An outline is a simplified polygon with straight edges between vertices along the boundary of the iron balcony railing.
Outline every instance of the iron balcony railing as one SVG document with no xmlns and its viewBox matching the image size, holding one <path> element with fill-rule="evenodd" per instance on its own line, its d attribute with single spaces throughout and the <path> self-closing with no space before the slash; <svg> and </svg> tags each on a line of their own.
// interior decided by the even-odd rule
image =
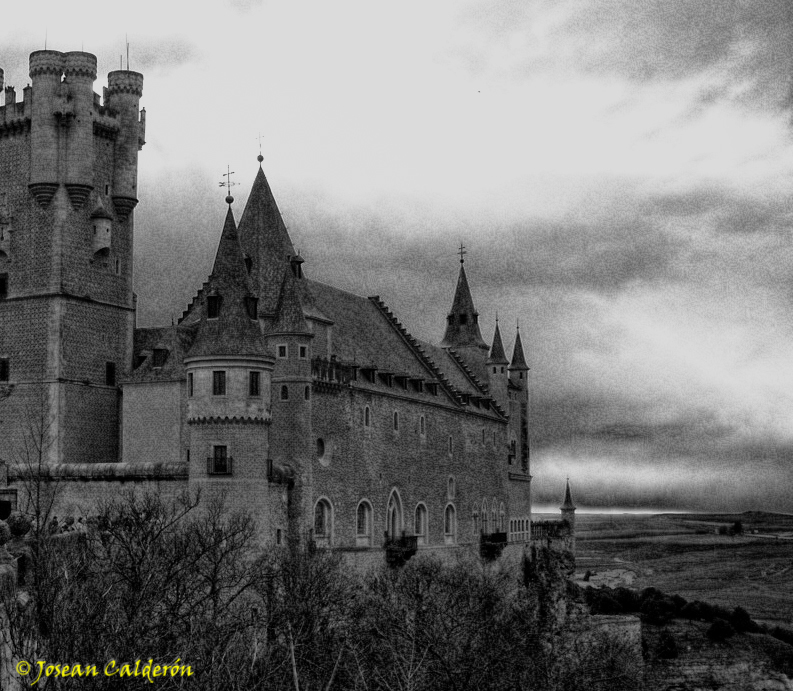
<svg viewBox="0 0 793 691">
<path fill-rule="evenodd" d="M 226 457 L 224 458 L 211 456 L 207 458 L 207 475 L 233 475 L 233 457 Z"/>
</svg>

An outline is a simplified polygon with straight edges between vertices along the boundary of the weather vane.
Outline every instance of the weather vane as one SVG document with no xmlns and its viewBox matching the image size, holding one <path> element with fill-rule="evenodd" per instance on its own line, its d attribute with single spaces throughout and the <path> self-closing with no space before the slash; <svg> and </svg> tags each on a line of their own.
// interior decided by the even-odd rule
<svg viewBox="0 0 793 691">
<path fill-rule="evenodd" d="M 259 149 L 259 154 L 257 158 L 260 164 L 263 160 L 262 150 L 261 141 L 261 133 L 260 131 L 258 135 Z"/>
<path fill-rule="evenodd" d="M 457 253 L 460 255 L 460 263 L 463 264 L 464 262 L 464 255 L 468 253 L 467 252 L 462 242 L 460 244 L 460 248 Z"/>
<path fill-rule="evenodd" d="M 220 187 L 226 187 L 229 193 L 226 197 L 225 201 L 230 205 L 234 200 L 231 194 L 231 187 L 236 186 L 234 185 L 239 184 L 231 180 L 231 175 L 235 174 L 234 171 L 230 171 L 230 166 L 227 166 L 227 173 L 221 176 L 226 178 L 225 182 L 222 181 L 218 183 Z"/>
</svg>

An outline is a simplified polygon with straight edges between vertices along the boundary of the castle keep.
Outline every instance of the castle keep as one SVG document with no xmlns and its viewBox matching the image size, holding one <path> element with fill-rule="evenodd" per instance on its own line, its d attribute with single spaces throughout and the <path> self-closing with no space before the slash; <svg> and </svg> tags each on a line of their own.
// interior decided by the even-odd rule
<svg viewBox="0 0 793 691">
<path fill-rule="evenodd" d="M 85 512 L 95 498 L 124 486 L 146 486 L 169 492 L 190 487 L 255 513 L 264 544 L 279 544 L 291 536 L 350 551 L 384 547 L 395 562 L 417 551 L 472 543 L 495 555 L 508 543 L 527 544 L 532 536 L 528 423 L 528 369 L 519 333 L 507 358 L 498 324 L 491 340 L 484 341 L 462 259 L 443 341 L 437 346 L 415 339 L 378 297 L 360 297 L 311 279 L 311 269 L 295 251 L 259 159 L 251 194 L 238 220 L 230 199 L 211 275 L 195 295 L 176 325 L 136 329 L 132 258 L 138 153 L 145 141 L 145 110 L 138 110 L 144 76 L 125 70 L 110 72 L 102 98 L 93 92 L 97 59 L 89 53 L 44 50 L 30 55 L 30 82 L 20 100 L 9 85 L 0 112 L 0 458 L 7 466 L 10 486 L 0 499 L 23 502 L 12 493 L 25 466 L 60 481 L 62 512 Z M 534 537 L 570 541 L 574 508 L 567 488 L 565 522 L 538 524 Z"/>
</svg>

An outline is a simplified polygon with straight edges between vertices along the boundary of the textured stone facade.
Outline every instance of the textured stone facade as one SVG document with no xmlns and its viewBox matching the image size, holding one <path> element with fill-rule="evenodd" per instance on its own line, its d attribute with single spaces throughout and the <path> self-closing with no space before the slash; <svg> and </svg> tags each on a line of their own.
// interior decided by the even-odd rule
<svg viewBox="0 0 793 691">
<path fill-rule="evenodd" d="M 452 553 L 462 545 L 493 559 L 506 551 L 515 557 L 531 540 L 531 507 L 528 424 L 528 369 L 518 333 L 510 359 L 506 357 L 498 326 L 489 347 L 483 338 L 463 262 L 441 345 L 416 340 L 378 297 L 359 297 L 309 279 L 294 249 L 261 166 L 238 226 L 230 202 L 212 272 L 175 326 L 135 330 L 132 284 L 133 210 L 137 201 L 137 156 L 144 139 L 145 111 L 139 111 L 143 75 L 125 70 L 110 73 L 103 99 L 92 92 L 97 62 L 91 54 L 38 51 L 31 55 L 31 86 L 17 104 L 12 93 L 0 111 L 0 345 L 7 380 L 0 383 L 0 459 L 19 466 L 26 434 L 36 433 L 32 420 L 46 427 L 45 463 L 67 488 L 61 510 L 72 511 L 124 486 L 200 490 L 205 500 L 222 497 L 230 507 L 251 511 L 259 522 L 262 544 L 276 545 L 293 538 L 346 550 L 366 561 L 387 545 L 398 561 L 418 549 Z M 543 531 L 542 538 L 569 548 L 569 523 Z"/>
</svg>

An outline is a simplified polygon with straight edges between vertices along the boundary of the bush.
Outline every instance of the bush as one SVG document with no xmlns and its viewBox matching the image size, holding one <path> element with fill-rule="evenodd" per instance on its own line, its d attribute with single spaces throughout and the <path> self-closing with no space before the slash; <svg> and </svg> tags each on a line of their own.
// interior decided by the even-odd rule
<svg viewBox="0 0 793 691">
<path fill-rule="evenodd" d="M 640 607 L 640 599 L 638 593 L 634 590 L 624 587 L 619 587 L 612 590 L 612 595 L 626 613 L 638 612 Z"/>
<path fill-rule="evenodd" d="M 592 614 L 612 615 L 623 614 L 624 611 L 619 602 L 613 597 L 609 591 L 605 590 L 599 590 L 589 589 L 593 592 L 587 599 Z"/>
<path fill-rule="evenodd" d="M 650 624 L 663 625 L 669 622 L 674 618 L 676 611 L 674 602 L 671 597 L 664 596 L 652 599 L 643 600 L 640 610 L 643 620 Z"/>
<path fill-rule="evenodd" d="M 736 633 L 735 630 L 729 622 L 721 618 L 715 618 L 712 624 L 706 633 L 706 636 L 711 640 L 715 642 L 722 642 L 731 637 Z"/>
<path fill-rule="evenodd" d="M 681 596 L 677 594 L 672 596 L 673 604 L 674 602 L 675 612 L 678 617 L 688 602 Z"/>
<path fill-rule="evenodd" d="M 745 632 L 756 633 L 760 631 L 760 629 L 756 622 L 753 621 L 747 611 L 740 607 L 735 607 L 729 620 L 733 627 L 739 632 Z"/>
</svg>

